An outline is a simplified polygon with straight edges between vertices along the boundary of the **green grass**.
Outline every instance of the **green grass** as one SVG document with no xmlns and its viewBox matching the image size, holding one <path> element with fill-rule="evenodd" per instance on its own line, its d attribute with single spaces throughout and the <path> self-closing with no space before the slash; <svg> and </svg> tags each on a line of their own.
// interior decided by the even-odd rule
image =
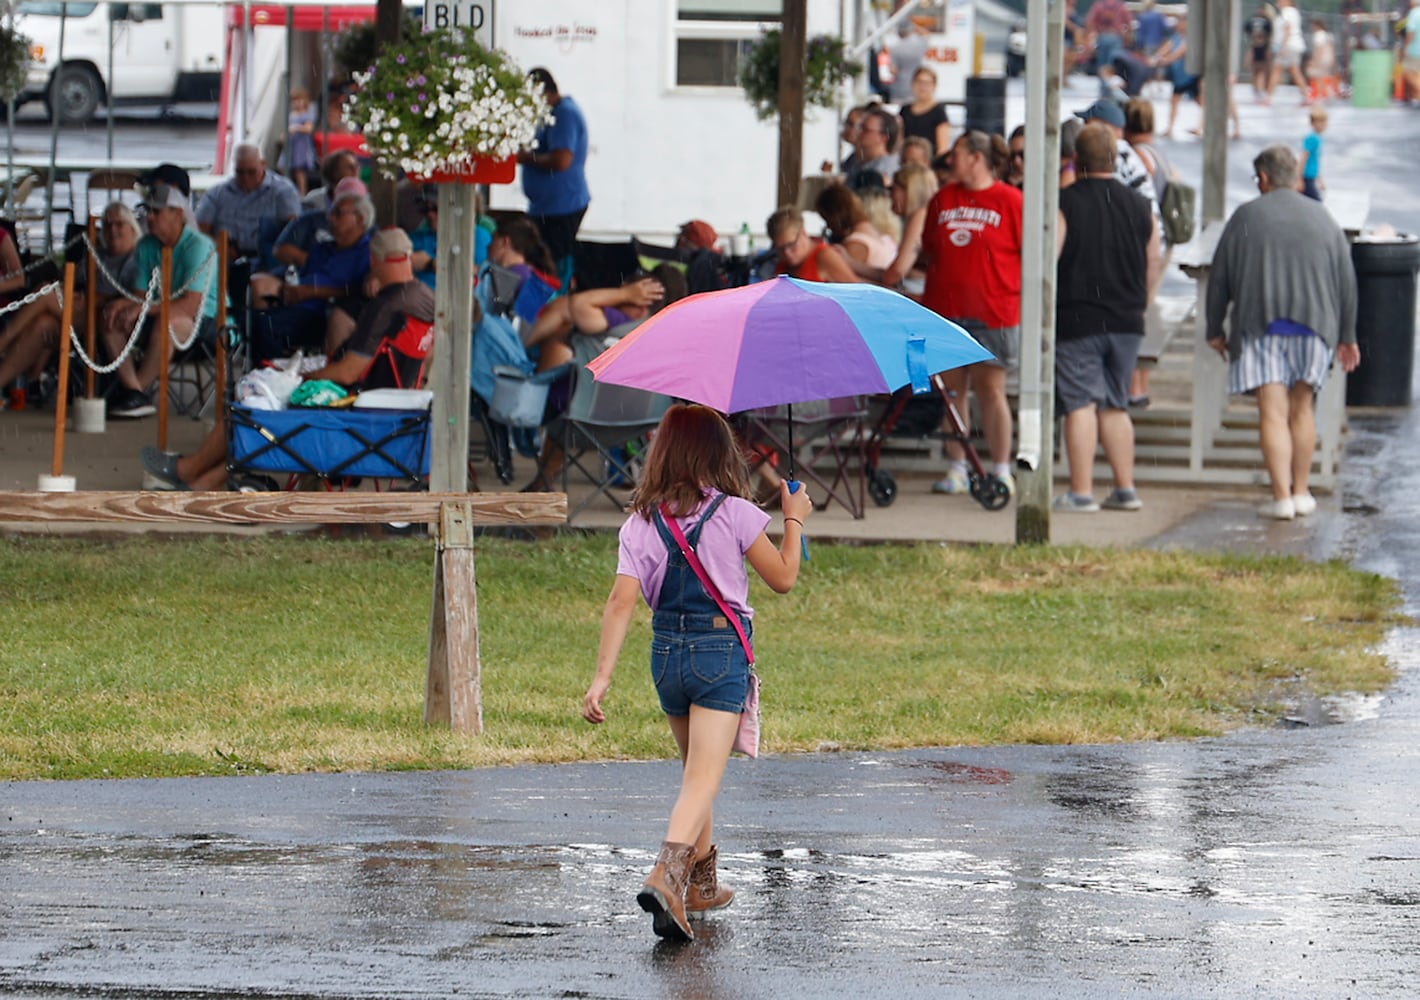
<svg viewBox="0 0 1420 1000">
<path fill-rule="evenodd" d="M 649 615 L 639 614 L 623 654 L 604 726 L 587 726 L 577 713 L 593 669 L 602 607 L 616 565 L 614 537 L 568 535 L 535 544 L 481 538 L 476 548 L 486 733 L 472 739 L 422 724 L 433 551 L 428 540 L 361 540 L 302 537 L 109 540 L 17 537 L 0 544 L 0 593 L 7 623 L 0 649 L 0 779 L 444 768 L 515 762 L 664 757 L 673 750 L 646 669 Z M 1393 675 L 1372 649 L 1395 619 L 1399 588 L 1391 581 L 1344 566 L 1287 559 L 1068 548 L 857 547 L 817 545 L 796 590 L 783 598 L 755 586 L 767 747 L 773 752 L 995 743 L 1072 743 L 1193 737 L 1269 720 L 1299 683 L 1317 694 L 1382 689 Z"/>
</svg>

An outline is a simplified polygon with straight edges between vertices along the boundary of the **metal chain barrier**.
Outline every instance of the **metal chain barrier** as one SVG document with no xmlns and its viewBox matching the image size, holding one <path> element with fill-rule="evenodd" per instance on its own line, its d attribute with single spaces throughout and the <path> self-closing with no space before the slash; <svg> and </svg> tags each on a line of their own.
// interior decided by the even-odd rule
<svg viewBox="0 0 1420 1000">
<path fill-rule="evenodd" d="M 56 281 L 41 287 L 21 298 L 0 308 L 0 316 L 16 311 L 40 299 L 52 291 L 57 293 L 63 283 Z"/>
<path fill-rule="evenodd" d="M 54 258 L 45 254 L 37 257 L 28 264 L 22 266 L 21 270 L 0 275 L 0 282 L 23 274 L 27 275 L 44 266 L 53 262 Z M 87 234 L 82 232 L 65 244 L 61 249 L 66 253 L 71 250 L 81 242 L 87 242 Z"/>
<path fill-rule="evenodd" d="M 217 255 L 215 246 L 186 283 L 172 292 L 172 298 L 177 298 L 192 289 L 198 280 L 202 280 L 202 293 L 199 301 L 192 335 L 184 342 L 169 325 L 169 333 L 176 352 L 185 351 L 193 345 L 197 337 L 211 284 L 208 278 Z M 125 289 L 120 280 L 107 269 L 97 248 L 88 238 L 86 232 L 80 235 L 102 275 L 122 296 L 130 301 L 140 303 L 144 306 L 142 315 L 146 317 L 153 292 L 160 279 L 159 269 L 155 268 L 151 276 L 147 296 L 140 298 Z M 124 356 L 131 352 L 132 340 Z"/>
<path fill-rule="evenodd" d="M 82 363 L 98 374 L 107 374 L 117 369 L 130 355 L 135 349 L 152 303 L 158 299 L 160 278 L 159 270 L 154 268 L 146 296 L 140 300 L 141 306 L 137 321 L 123 350 L 113 362 L 107 365 L 100 365 L 87 355 L 76 331 L 71 324 L 69 330 L 70 340 Z M 63 309 L 62 292 L 57 291 L 56 295 L 60 300 L 60 308 Z"/>
</svg>

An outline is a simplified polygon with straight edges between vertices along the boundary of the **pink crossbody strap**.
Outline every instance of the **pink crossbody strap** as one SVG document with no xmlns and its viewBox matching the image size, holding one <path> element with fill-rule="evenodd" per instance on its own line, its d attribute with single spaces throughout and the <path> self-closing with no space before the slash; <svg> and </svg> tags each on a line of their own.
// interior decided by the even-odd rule
<svg viewBox="0 0 1420 1000">
<path fill-rule="evenodd" d="M 738 616 L 728 605 L 707 573 L 694 550 L 689 544 L 681 528 L 666 506 L 662 505 L 660 513 L 691 567 L 694 571 L 710 597 L 714 600 L 733 626 L 741 642 L 747 657 L 749 665 L 753 667 L 755 660 L 754 652 Z"/>
</svg>

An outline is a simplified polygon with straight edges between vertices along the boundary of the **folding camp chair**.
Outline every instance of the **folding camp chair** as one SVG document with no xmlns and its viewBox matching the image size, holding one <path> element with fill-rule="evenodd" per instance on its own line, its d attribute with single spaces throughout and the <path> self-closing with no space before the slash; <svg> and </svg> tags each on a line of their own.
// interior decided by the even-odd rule
<svg viewBox="0 0 1420 1000">
<path fill-rule="evenodd" d="M 85 187 L 84 216 L 85 220 L 95 211 L 91 196 L 96 193 L 102 194 L 103 199 L 97 207 L 100 212 L 110 200 L 123 200 L 132 207 L 137 205 L 140 199 L 138 191 L 139 173 L 133 170 L 101 168 L 88 173 Z"/>
<path fill-rule="evenodd" d="M 593 484 L 593 491 L 568 512 L 568 523 L 599 496 L 604 496 L 618 511 L 625 506 L 624 498 L 612 494 L 612 487 L 634 480 L 633 457 L 644 450 L 645 438 L 655 428 L 672 401 L 669 397 L 643 390 L 596 382 L 586 365 L 603 351 L 608 344 L 604 337 L 573 336 L 574 357 L 571 394 L 566 412 L 547 425 L 546 433 L 560 444 L 563 452 L 562 489 L 567 492 L 571 469 L 576 468 Z"/>
<path fill-rule="evenodd" d="M 820 510 L 834 500 L 844 507 L 856 519 L 864 518 L 866 485 L 865 474 L 865 405 L 859 397 L 844 397 L 829 400 L 753 410 L 735 415 L 735 422 L 754 463 L 769 461 L 772 456 L 793 454 L 794 476 L 816 484 L 824 498 Z M 828 466 L 832 474 L 828 479 L 818 471 L 820 466 Z"/>
</svg>

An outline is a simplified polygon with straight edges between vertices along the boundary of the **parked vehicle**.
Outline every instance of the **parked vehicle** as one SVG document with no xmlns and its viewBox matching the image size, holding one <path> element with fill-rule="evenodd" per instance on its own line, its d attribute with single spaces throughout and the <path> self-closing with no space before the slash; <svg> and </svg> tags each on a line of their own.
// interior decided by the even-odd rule
<svg viewBox="0 0 1420 1000">
<path fill-rule="evenodd" d="M 16 99 L 16 105 L 42 99 L 50 113 L 68 124 L 92 121 L 98 108 L 123 103 L 216 102 L 220 93 L 222 74 L 223 8 L 217 4 L 70 2 L 55 0 L 23 0 L 16 6 L 17 28 L 31 39 L 31 62 L 27 87 Z M 63 22 L 63 49 L 60 53 L 61 13 Z"/>
</svg>

